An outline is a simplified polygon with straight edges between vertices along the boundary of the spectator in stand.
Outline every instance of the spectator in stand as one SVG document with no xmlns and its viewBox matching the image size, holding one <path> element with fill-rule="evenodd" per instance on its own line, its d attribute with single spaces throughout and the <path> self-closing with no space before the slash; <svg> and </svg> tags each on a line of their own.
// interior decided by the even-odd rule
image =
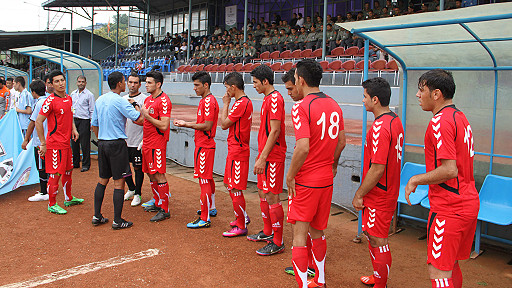
<svg viewBox="0 0 512 288">
<path fill-rule="evenodd" d="M 390 12 L 393 11 L 394 6 L 393 5 L 391 0 L 386 0 L 386 6 L 384 6 L 388 8 L 386 9 Z"/>
<path fill-rule="evenodd" d="M 345 22 L 351 22 L 355 21 L 351 12 L 347 12 L 346 18 Z"/>
<path fill-rule="evenodd" d="M 148 39 L 148 44 L 150 44 L 150 45 L 155 43 L 155 39 L 153 34 L 150 34 L 149 41 Z"/>
<path fill-rule="evenodd" d="M 371 9 L 368 14 L 368 18 L 367 20 L 377 19 L 378 18 Z"/>
<path fill-rule="evenodd" d="M 327 24 L 326 39 L 326 55 L 329 55 L 334 48 L 336 48 L 336 35 L 337 35 L 334 31 L 331 24 Z"/>
<path fill-rule="evenodd" d="M 208 51 L 208 55 L 205 63 L 203 64 L 207 65 L 212 64 L 215 58 L 215 53 L 216 53 L 213 45 L 211 44 L 209 47 Z"/>
<path fill-rule="evenodd" d="M 365 2 L 364 5 L 364 7 L 362 11 L 364 19 L 369 19 L 368 17 L 370 10 L 371 12 L 370 4 L 369 2 Z"/>
<path fill-rule="evenodd" d="M 345 47 L 349 47 L 356 46 L 360 48 L 363 47 L 364 43 L 363 39 L 354 34 L 353 33 L 352 37 L 345 40 Z"/>
<path fill-rule="evenodd" d="M 313 24 L 311 20 L 311 17 L 309 16 L 306 17 L 306 21 L 303 25 L 303 28 L 304 26 L 306 30 L 309 30 Z"/>
<path fill-rule="evenodd" d="M 339 47 L 344 47 L 346 46 L 345 42 L 346 40 L 351 38 L 350 35 L 350 31 L 349 33 L 347 29 L 341 28 L 336 35 L 336 46 Z"/>
<path fill-rule="evenodd" d="M 204 47 L 202 46 L 197 46 L 194 51 L 192 55 L 191 54 L 190 65 L 194 65 L 199 64 L 199 55 L 201 51 L 201 47 Z"/>
<path fill-rule="evenodd" d="M 394 7 L 393 10 L 393 16 L 401 16 L 402 14 L 399 8 L 400 7 Z"/>
<path fill-rule="evenodd" d="M 290 24 L 291 27 L 293 27 L 297 25 L 297 19 L 298 21 L 297 14 L 298 13 L 293 13 L 292 19 L 291 19 L 289 24 Z"/>
<path fill-rule="evenodd" d="M 256 41 L 257 42 L 259 43 L 261 39 L 264 35 L 264 31 L 261 24 L 257 24 L 255 29 L 253 35 Z"/>
<path fill-rule="evenodd" d="M 292 27 L 291 32 L 292 33 L 288 36 L 287 37 L 285 43 L 286 49 L 289 50 L 293 51 L 297 49 L 297 42 L 298 36 L 296 27 Z"/>
<path fill-rule="evenodd" d="M 305 48 L 314 50 L 315 46 L 316 45 L 319 38 L 316 31 L 316 27 L 313 25 L 310 30 L 312 32 L 308 33 L 307 37 L 305 41 Z"/>
<path fill-rule="evenodd" d="M 272 52 L 272 47 L 270 43 L 271 43 L 270 38 L 270 34 L 268 30 L 264 32 L 264 36 L 261 40 L 260 42 L 261 48 L 260 47 L 261 52 Z"/>
<path fill-rule="evenodd" d="M 256 53 L 256 49 L 252 46 L 249 46 L 248 42 L 245 42 L 244 45 L 245 53 L 243 59 L 243 63 L 249 63 L 254 57 Z"/>
<path fill-rule="evenodd" d="M 356 21 L 360 21 L 365 20 L 363 12 L 358 12 L 357 16 L 356 17 Z"/>
<path fill-rule="evenodd" d="M 428 4 L 428 10 L 431 11 L 437 11 L 436 8 L 436 7 L 440 5 L 440 1 L 438 0 L 434 0 Z"/>
<path fill-rule="evenodd" d="M 404 15 L 408 15 L 415 14 L 415 13 L 413 5 L 409 5 L 411 6 L 408 6 L 407 12 L 404 13 Z M 425 12 L 423 11 L 418 11 L 421 12 Z"/>
<path fill-rule="evenodd" d="M 380 16 L 381 18 L 385 18 L 390 17 L 390 15 L 388 11 L 388 8 L 387 7 L 383 7 L 381 11 L 381 15 Z"/>
<path fill-rule="evenodd" d="M 279 23 L 281 20 L 281 16 L 279 14 L 275 13 L 273 14 L 274 18 L 274 22 L 277 23 Z"/>
<path fill-rule="evenodd" d="M 243 55 L 243 50 L 240 44 L 238 42 L 235 47 L 235 54 L 234 63 L 240 63 L 242 59 Z"/>
<path fill-rule="evenodd" d="M 217 64 L 227 64 L 227 57 L 229 50 L 227 46 L 223 43 L 221 43 L 220 46 L 221 46 L 220 57 L 220 63 Z"/>
<path fill-rule="evenodd" d="M 382 11 L 382 7 L 381 9 L 380 2 L 377 0 L 375 0 L 374 3 L 373 11 L 375 15 L 379 16 L 380 18 Z"/>
<path fill-rule="evenodd" d="M 306 40 L 308 35 L 305 27 L 301 27 L 301 32 L 298 36 L 296 42 L 296 49 L 298 49 L 303 50 L 305 46 Z"/>
<path fill-rule="evenodd" d="M 230 42 L 229 44 L 229 48 L 228 53 L 226 57 L 227 61 L 227 64 L 234 63 L 235 63 L 235 61 L 237 53 L 233 43 L 234 42 Z"/>
<path fill-rule="evenodd" d="M 170 43 L 171 37 L 170 32 L 167 32 L 165 38 L 163 40 L 164 42 L 169 43 Z"/>
<path fill-rule="evenodd" d="M 140 71 L 144 69 L 144 64 L 142 60 L 143 59 L 140 59 L 138 65 L 137 63 L 136 70 L 139 71 Z"/>
<path fill-rule="evenodd" d="M 255 48 L 257 47 L 256 42 L 254 39 L 253 35 L 252 34 L 248 34 L 248 38 L 246 42 L 247 42 L 250 47 L 254 47 Z"/>
<path fill-rule="evenodd" d="M 340 23 L 344 22 L 343 16 L 340 14 L 338 14 L 336 19 L 335 22 L 336 23 Z"/>
<path fill-rule="evenodd" d="M 270 52 L 276 51 L 278 50 L 277 46 L 279 38 L 278 39 L 279 34 L 278 30 L 274 29 L 273 31 L 272 29 L 272 37 L 270 39 L 270 44 L 272 48 L 272 51 Z"/>
<path fill-rule="evenodd" d="M 303 27 L 302 26 L 304 25 L 304 19 L 302 13 L 298 13 L 298 18 L 295 26 Z M 291 25 L 292 27 L 294 26 L 292 25 Z"/>
<path fill-rule="evenodd" d="M 213 63 L 211 64 L 220 64 L 221 62 L 221 58 L 222 50 L 220 44 L 217 44 L 216 47 L 214 55 Z"/>
<path fill-rule="evenodd" d="M 217 24 L 215 27 L 214 33 L 213 31 L 213 36 L 217 36 L 222 34 L 222 30 Z"/>
<path fill-rule="evenodd" d="M 289 34 L 290 32 L 291 27 L 290 26 L 286 20 L 282 20 L 282 24 L 281 27 L 278 28 L 283 29 L 285 30 L 285 34 Z"/>
<path fill-rule="evenodd" d="M 8 100 L 10 96 L 10 92 L 8 88 L 4 85 L 6 84 L 5 79 L 4 80 L 3 77 L 0 80 L 0 118 L 2 118 L 6 112 L 6 109 L 8 104 Z"/>
<path fill-rule="evenodd" d="M 455 9 L 457 9 L 462 8 L 462 4 L 461 0 L 456 0 L 455 3 Z"/>
<path fill-rule="evenodd" d="M 286 48 L 286 43 L 288 36 L 285 31 L 285 29 L 281 29 L 278 37 L 277 44 L 277 50 L 281 52 L 283 52 Z"/>
<path fill-rule="evenodd" d="M 474 6 L 478 4 L 478 0 L 462 0 L 462 7 L 467 7 Z"/>
<path fill-rule="evenodd" d="M 187 47 L 187 42 L 183 41 L 181 44 L 181 45 L 178 52 L 178 60 L 186 60 L 188 45 Z"/>
</svg>

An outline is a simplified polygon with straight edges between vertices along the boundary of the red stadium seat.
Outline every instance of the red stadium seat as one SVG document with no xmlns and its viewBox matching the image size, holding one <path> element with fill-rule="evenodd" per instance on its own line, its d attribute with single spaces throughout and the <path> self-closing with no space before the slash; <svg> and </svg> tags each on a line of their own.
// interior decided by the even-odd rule
<svg viewBox="0 0 512 288">
<path fill-rule="evenodd" d="M 270 67 L 273 71 L 280 71 L 282 63 L 281 65 L 281 62 L 275 62 L 277 63 L 273 63 Z"/>
<path fill-rule="evenodd" d="M 342 62 L 340 60 L 336 60 L 334 61 L 330 63 L 329 62 L 328 68 L 329 70 L 334 71 L 342 71 Z"/>
<path fill-rule="evenodd" d="M 353 46 L 346 49 L 343 55 L 341 55 L 339 56 L 346 57 L 353 57 L 359 52 L 359 48 L 357 46 Z"/>
<path fill-rule="evenodd" d="M 275 60 L 279 59 L 280 52 L 279 51 L 275 51 L 270 54 L 270 58 L 271 60 Z"/>
<path fill-rule="evenodd" d="M 306 58 L 311 57 L 312 51 L 312 49 L 306 49 L 302 51 L 301 50 L 301 54 L 300 57 L 302 58 Z"/>
<path fill-rule="evenodd" d="M 295 50 L 291 53 L 291 58 L 294 59 L 300 59 L 301 57 L 301 52 L 303 52 L 299 49 Z"/>
<path fill-rule="evenodd" d="M 226 64 L 222 64 L 220 65 L 216 68 L 216 73 L 217 72 L 225 72 L 226 70 Z M 212 69 L 212 71 L 215 71 L 215 70 Z"/>
<path fill-rule="evenodd" d="M 282 72 L 283 71 L 287 71 L 286 72 L 290 70 L 293 66 L 294 65 L 293 62 L 288 62 L 284 63 L 281 67 Z"/>
<path fill-rule="evenodd" d="M 253 70 L 257 67 L 261 65 L 261 63 L 254 63 L 251 68 Z"/>
<path fill-rule="evenodd" d="M 235 64 L 231 63 L 227 65 L 226 66 L 226 72 L 232 72 L 234 71 L 233 67 L 234 65 Z"/>
<path fill-rule="evenodd" d="M 260 60 L 266 60 L 270 58 L 270 52 L 266 51 L 260 54 Z"/>
<path fill-rule="evenodd" d="M 311 58 L 313 58 L 320 59 L 322 56 L 323 51 L 322 48 L 318 48 L 320 49 L 315 49 L 317 50 L 313 51 Z"/>
<path fill-rule="evenodd" d="M 322 66 L 324 72 L 326 72 L 328 69 L 329 62 L 327 61 L 322 61 L 318 63 Z"/>
<path fill-rule="evenodd" d="M 202 64 L 198 66 L 196 70 L 197 71 L 203 71 L 205 66 L 206 65 Z"/>
<path fill-rule="evenodd" d="M 244 65 L 243 66 L 241 70 L 243 72 L 251 72 L 253 68 L 252 69 L 253 64 L 252 63 L 248 63 Z"/>
<path fill-rule="evenodd" d="M 217 71 L 219 66 L 218 64 L 209 64 L 212 66 L 210 66 L 208 71 Z"/>
<path fill-rule="evenodd" d="M 233 70 L 236 72 L 240 72 L 242 69 L 243 65 L 242 63 L 238 63 L 233 66 Z"/>
<path fill-rule="evenodd" d="M 343 55 L 345 51 L 344 47 L 336 47 L 336 48 L 332 50 L 330 55 L 329 55 L 325 57 L 332 58 L 338 58 L 342 55 Z"/>
<path fill-rule="evenodd" d="M 279 58 L 284 59 L 291 59 L 291 52 L 290 50 L 286 50 L 282 52 L 281 51 Z"/>
<path fill-rule="evenodd" d="M 349 60 L 342 63 L 342 69 L 346 71 L 350 71 L 355 69 L 355 64 L 356 66 L 355 60 Z"/>
<path fill-rule="evenodd" d="M 364 69 L 364 60 L 360 60 L 362 61 L 357 62 L 355 69 L 357 71 L 363 71 Z M 371 62 L 369 59 L 368 61 L 368 66 L 369 70 L 371 66 Z"/>
<path fill-rule="evenodd" d="M 374 71 L 381 71 L 385 69 L 386 69 L 386 64 L 387 64 L 386 60 L 380 59 L 381 60 L 377 60 L 372 63 L 371 64 L 371 70 Z"/>
<path fill-rule="evenodd" d="M 269 62 L 265 62 L 264 65 L 266 65 L 270 67 L 271 65 L 271 63 Z"/>
</svg>

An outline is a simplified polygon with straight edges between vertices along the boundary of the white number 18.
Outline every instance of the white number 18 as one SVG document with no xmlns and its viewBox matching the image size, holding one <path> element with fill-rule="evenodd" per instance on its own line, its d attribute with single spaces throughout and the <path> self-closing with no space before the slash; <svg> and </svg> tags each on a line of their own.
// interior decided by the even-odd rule
<svg viewBox="0 0 512 288">
<path fill-rule="evenodd" d="M 339 112 L 332 112 L 329 119 L 330 123 L 328 130 L 329 138 L 334 139 L 338 136 L 339 132 L 339 125 L 340 117 L 338 113 Z M 318 121 L 317 120 L 317 125 L 322 125 L 322 131 L 321 140 L 323 140 L 325 135 L 326 125 L 326 117 L 325 112 L 322 112 L 322 114 Z"/>
</svg>

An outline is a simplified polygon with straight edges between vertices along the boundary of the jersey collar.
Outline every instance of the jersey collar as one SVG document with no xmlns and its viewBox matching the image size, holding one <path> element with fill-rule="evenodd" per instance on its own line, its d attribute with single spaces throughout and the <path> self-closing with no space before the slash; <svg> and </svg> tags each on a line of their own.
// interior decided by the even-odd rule
<svg viewBox="0 0 512 288">
<path fill-rule="evenodd" d="M 131 98 L 134 98 L 142 94 L 141 93 L 140 91 L 139 93 L 133 96 L 128 95 L 130 99 Z"/>
<path fill-rule="evenodd" d="M 442 112 L 445 108 L 455 108 L 455 104 L 451 104 L 446 106 L 445 106 L 438 111 L 435 115 L 437 115 Z"/>
<path fill-rule="evenodd" d="M 380 115 L 376 118 L 374 119 L 377 120 L 382 117 L 386 115 L 396 116 L 395 115 L 395 113 L 391 111 L 389 112 L 387 112 Z"/>
</svg>

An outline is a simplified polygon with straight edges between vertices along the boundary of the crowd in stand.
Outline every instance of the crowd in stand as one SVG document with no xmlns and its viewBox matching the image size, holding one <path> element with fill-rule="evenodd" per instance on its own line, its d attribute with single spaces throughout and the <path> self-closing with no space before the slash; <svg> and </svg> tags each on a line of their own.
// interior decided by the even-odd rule
<svg viewBox="0 0 512 288">
<path fill-rule="evenodd" d="M 352 12 L 334 17 L 327 15 L 326 38 L 323 40 L 323 19 L 317 12 L 313 17 L 309 16 L 303 17 L 302 13 L 294 13 L 290 21 L 284 20 L 277 14 L 273 14 L 273 20 L 268 22 L 262 17 L 257 22 L 254 18 L 249 21 L 247 28 L 247 39 L 244 43 L 244 35 L 243 30 L 235 28 L 224 30 L 217 25 L 212 35 L 192 37 L 190 46 L 187 32 L 172 35 L 168 32 L 162 40 L 156 42 L 152 33 L 148 39 L 148 57 L 156 58 L 165 57 L 166 63 L 174 59 L 184 64 L 187 58 L 187 49 L 191 49 L 188 64 L 216 64 L 245 63 L 257 57 L 259 53 L 289 50 L 319 49 L 325 41 L 327 55 L 337 47 L 363 47 L 364 40 L 335 24 L 345 22 L 360 21 L 435 11 L 439 11 L 439 0 L 434 0 L 429 3 L 424 3 L 419 6 L 407 6 L 407 3 L 401 0 L 396 3 L 387 0 L 385 6 L 381 7 L 380 2 L 375 0 L 372 10 L 369 1 L 365 3 L 362 11 Z M 143 57 L 145 48 L 144 44 L 138 44 L 118 52 L 118 59 L 124 59 L 137 60 Z M 476 0 L 446 0 L 444 9 L 453 9 L 476 5 Z M 110 56 L 104 66 L 113 67 L 112 60 L 116 57 Z M 135 69 L 144 68 L 144 64 L 140 62 Z M 418 11 L 415 7 L 421 7 Z"/>
</svg>

